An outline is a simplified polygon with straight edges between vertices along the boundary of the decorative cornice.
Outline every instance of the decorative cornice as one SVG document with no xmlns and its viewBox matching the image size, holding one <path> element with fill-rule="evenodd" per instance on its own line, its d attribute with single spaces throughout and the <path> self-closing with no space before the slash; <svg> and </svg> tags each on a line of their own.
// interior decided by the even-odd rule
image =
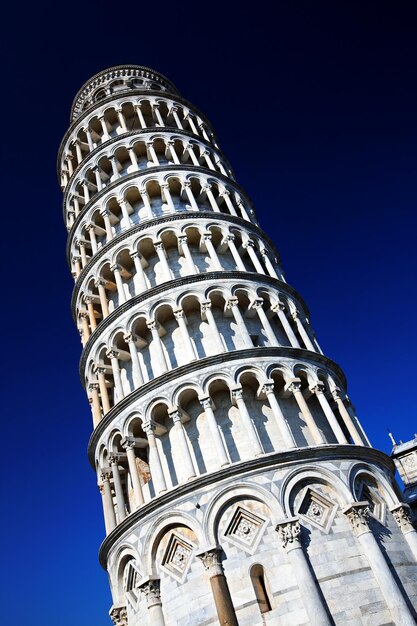
<svg viewBox="0 0 417 626">
<path fill-rule="evenodd" d="M 190 275 L 162 283 L 130 299 L 110 313 L 104 320 L 100 321 L 96 328 L 92 333 L 83 348 L 80 363 L 80 373 L 87 359 L 89 351 L 96 340 L 104 330 L 110 326 L 124 313 L 144 302 L 158 295 L 182 286 L 189 285 L 191 286 L 201 282 L 211 282 L 211 284 L 218 284 L 227 279 L 240 281 L 245 280 L 254 281 L 258 284 L 265 284 L 280 288 L 289 295 L 293 296 L 303 307 L 308 319 L 308 310 L 303 300 L 295 290 L 287 284 L 275 278 L 269 276 L 257 274 L 256 272 L 222 271 L 216 271 L 203 274 Z M 74 323 L 76 323 L 76 301 L 71 302 Z"/>
<path fill-rule="evenodd" d="M 294 358 L 320 364 L 333 371 L 346 389 L 346 378 L 340 367 L 335 362 L 321 354 L 300 348 L 286 347 L 256 347 L 221 353 L 213 356 L 205 357 L 187 364 L 180 366 L 154 378 L 129 394 L 112 407 L 97 425 L 90 438 L 88 446 L 88 456 L 91 466 L 95 469 L 95 451 L 101 437 L 105 430 L 121 412 L 151 391 L 163 388 L 169 383 L 187 374 L 192 375 L 205 368 L 241 360 L 249 359 L 254 363 L 262 357 L 281 358 Z M 85 388 L 85 381 L 80 373 L 81 382 Z"/>
<path fill-rule="evenodd" d="M 100 546 L 99 555 L 100 564 L 106 570 L 108 554 L 116 542 L 148 516 L 173 503 L 178 506 L 181 498 L 201 488 L 212 486 L 214 482 L 219 482 L 241 475 L 251 474 L 258 471 L 272 470 L 275 466 L 281 468 L 310 462 L 315 463 L 327 460 L 354 460 L 370 462 L 384 467 L 393 477 L 395 472 L 395 466 L 391 458 L 384 453 L 372 448 L 352 445 L 329 444 L 321 446 L 312 446 L 267 454 L 248 460 L 235 463 L 210 473 L 198 477 L 187 483 L 178 486 L 156 497 L 142 506 L 123 520 L 104 540 Z"/>
<path fill-rule="evenodd" d="M 151 126 L 144 129 L 138 129 L 122 133 L 116 137 L 112 137 L 92 150 L 84 157 L 82 161 L 74 170 L 68 181 L 67 189 L 80 171 L 87 163 L 89 159 L 93 157 L 102 151 L 105 151 L 114 144 L 118 142 L 133 136 L 137 136 L 140 138 L 148 134 L 174 134 L 186 137 L 200 142 L 219 156 L 224 164 L 231 169 L 231 164 L 220 149 L 202 137 L 186 130 L 182 130 L 175 126 Z M 147 171 L 152 168 L 146 168 Z"/>
<path fill-rule="evenodd" d="M 147 90 L 145 94 L 141 89 L 133 89 L 126 92 L 113 94 L 97 103 L 96 108 L 98 108 L 104 103 L 108 104 L 112 102 L 132 96 L 145 96 L 165 98 L 181 105 L 182 105 L 200 117 L 210 130 L 217 143 L 217 137 L 212 125 L 206 116 L 194 105 L 186 99 L 178 95 L 154 90 Z M 66 143 L 71 136 L 75 129 L 84 119 L 92 114 L 94 107 L 90 107 L 74 120 L 65 134 L 59 146 L 57 161 L 57 166 L 58 180 L 59 182 L 59 166 Z"/>
<path fill-rule="evenodd" d="M 84 206 L 71 229 L 73 231 L 75 225 L 80 221 L 81 217 L 87 213 L 93 203 L 99 201 L 104 195 L 131 180 L 138 178 L 146 177 L 155 172 L 161 172 L 163 173 L 172 171 L 189 172 L 196 174 L 208 174 L 210 178 L 218 179 L 222 182 L 234 188 L 240 194 L 244 196 L 248 206 L 254 210 L 253 205 L 244 189 L 233 179 L 218 172 L 205 167 L 191 165 L 178 164 L 150 167 L 145 170 L 136 171 L 119 178 L 95 194 Z M 63 218 L 65 224 L 66 222 L 66 202 L 68 193 L 68 189 L 64 192 L 63 205 Z"/>
</svg>

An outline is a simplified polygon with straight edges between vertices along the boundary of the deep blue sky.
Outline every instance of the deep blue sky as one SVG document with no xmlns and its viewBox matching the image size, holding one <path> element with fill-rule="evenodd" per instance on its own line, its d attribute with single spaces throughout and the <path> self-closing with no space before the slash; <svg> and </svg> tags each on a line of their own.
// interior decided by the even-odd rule
<svg viewBox="0 0 417 626">
<path fill-rule="evenodd" d="M 3 80 L 2 147 L 3 302 L 2 313 L 3 413 L 2 424 L 2 562 L 0 587 L 3 622 L 24 626 L 110 626 L 106 613 L 111 603 L 106 578 L 98 563 L 97 552 L 103 533 L 101 505 L 94 474 L 87 463 L 86 448 L 91 429 L 90 410 L 78 380 L 79 339 L 73 326 L 69 306 L 72 285 L 65 259 L 66 232 L 62 222 L 61 197 L 54 172 L 58 144 L 67 128 L 72 97 L 86 79 L 107 66 L 124 63 L 144 64 L 162 72 L 210 118 L 238 179 L 254 201 L 261 224 L 278 246 L 289 282 L 298 289 L 310 307 L 312 322 L 324 351 L 344 368 L 353 402 L 373 444 L 389 453 L 388 426 L 405 441 L 417 430 L 415 368 L 417 100 L 417 9 L 415 2 L 319 1 L 255 2 L 244 8 L 243 2 L 187 2 L 117 3 L 104 2 L 14 3 L 3 16 L 2 53 Z"/>
</svg>

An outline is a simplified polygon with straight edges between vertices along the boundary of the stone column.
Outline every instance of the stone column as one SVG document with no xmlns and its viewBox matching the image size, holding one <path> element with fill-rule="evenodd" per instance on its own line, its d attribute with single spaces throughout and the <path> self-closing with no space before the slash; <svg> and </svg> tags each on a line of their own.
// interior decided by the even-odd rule
<svg viewBox="0 0 417 626">
<path fill-rule="evenodd" d="M 181 460 L 181 468 L 184 478 L 184 483 L 192 478 L 195 478 L 196 474 L 190 452 L 187 441 L 187 439 L 181 419 L 181 414 L 178 408 L 174 407 L 167 412 L 174 424 L 174 429 L 176 434 L 177 440 L 181 454 L 180 456 Z"/>
<path fill-rule="evenodd" d="M 112 168 L 112 175 L 110 179 L 111 182 L 115 181 L 115 180 L 119 179 L 120 175 L 118 170 L 116 157 L 113 155 L 109 155 L 108 158 L 111 164 Z"/>
<path fill-rule="evenodd" d="M 285 332 L 292 347 L 300 348 L 300 344 L 293 331 L 286 316 L 285 311 L 285 304 L 279 302 L 270 308 L 277 313 L 279 319 Z"/>
<path fill-rule="evenodd" d="M 130 219 L 127 206 L 127 201 L 122 197 L 120 197 L 116 199 L 121 209 L 123 219 L 125 223 L 125 227 L 128 228 L 130 225 Z"/>
<path fill-rule="evenodd" d="M 197 212 L 199 211 L 199 208 L 194 197 L 194 195 L 191 188 L 191 184 L 189 181 L 185 181 L 182 186 L 186 193 L 190 204 L 193 210 Z"/>
<path fill-rule="evenodd" d="M 101 209 L 100 214 L 103 218 L 104 223 L 106 232 L 106 236 L 108 241 L 112 240 L 113 236 L 112 226 L 111 223 L 109 215 L 109 211 L 106 209 Z"/>
<path fill-rule="evenodd" d="M 132 375 L 135 388 L 138 388 L 143 385 L 144 382 L 135 343 L 136 343 L 137 337 L 131 333 L 124 334 L 124 338 L 128 345 L 132 363 Z"/>
<path fill-rule="evenodd" d="M 166 152 L 167 159 L 171 158 L 174 164 L 179 165 L 180 165 L 180 161 L 177 154 L 174 146 L 175 142 L 170 140 L 166 142 L 167 149 Z"/>
<path fill-rule="evenodd" d="M 99 390 L 99 386 L 98 382 L 94 382 L 89 384 L 88 386 L 91 396 L 90 396 L 92 407 L 93 426 L 96 428 L 102 418 L 101 407 L 100 409 Z"/>
<path fill-rule="evenodd" d="M 226 307 L 231 310 L 235 321 L 238 327 L 239 334 L 241 335 L 244 341 L 246 347 L 253 348 L 253 343 L 249 334 L 246 327 L 243 317 L 239 308 L 238 299 L 237 297 L 233 297 L 228 300 Z"/>
<path fill-rule="evenodd" d="M 100 170 L 98 166 L 96 166 L 92 168 L 95 176 L 97 191 L 101 191 L 102 187 L 102 182 L 100 174 Z"/>
<path fill-rule="evenodd" d="M 159 325 L 156 321 L 152 320 L 147 322 L 147 326 L 150 330 L 152 335 L 152 342 L 155 343 L 155 347 L 157 359 L 160 371 L 161 374 L 168 370 L 168 366 L 163 349 L 161 340 L 159 334 Z"/>
<path fill-rule="evenodd" d="M 231 215 L 236 216 L 237 216 L 237 213 L 230 198 L 230 192 L 229 190 L 225 190 L 220 194 L 222 198 L 223 197 Z"/>
<path fill-rule="evenodd" d="M 159 578 L 153 577 L 149 577 L 140 582 L 139 588 L 145 596 L 147 601 L 147 605 L 149 612 L 149 624 L 152 626 L 165 626 L 165 622 L 162 607 L 160 592 L 160 582 Z"/>
<path fill-rule="evenodd" d="M 200 397 L 199 400 L 204 410 L 211 435 L 219 462 L 220 468 L 230 463 L 218 426 L 212 407 L 211 397 Z"/>
<path fill-rule="evenodd" d="M 103 319 L 104 319 L 109 315 L 108 302 L 106 293 L 104 285 L 105 284 L 103 279 L 99 278 L 95 280 L 94 284 L 98 290 L 98 292 L 100 300 L 100 304 L 102 309 Z"/>
<path fill-rule="evenodd" d="M 84 298 L 85 302 L 87 305 L 89 321 L 92 333 L 96 328 L 97 326 L 97 321 L 95 315 L 94 309 L 93 302 L 92 298 L 89 296 L 85 296 Z"/>
<path fill-rule="evenodd" d="M 90 328 L 89 328 L 87 319 L 88 317 L 88 312 L 86 311 L 80 311 L 79 313 L 79 317 L 81 320 L 82 332 L 83 344 L 84 346 L 90 336 Z"/>
<path fill-rule="evenodd" d="M 262 326 L 264 329 L 268 339 L 269 343 L 273 346 L 280 346 L 271 325 L 269 320 L 263 308 L 263 298 L 258 298 L 253 301 L 252 306 L 256 311 Z"/>
<path fill-rule="evenodd" d="M 286 446 L 291 449 L 296 447 L 290 428 L 283 414 L 279 403 L 274 394 L 274 381 L 271 379 L 266 381 L 262 387 L 261 391 L 265 394 L 269 403 L 283 439 Z"/>
<path fill-rule="evenodd" d="M 123 605 L 116 605 L 118 606 L 113 605 L 109 611 L 109 615 L 112 621 L 114 626 L 128 626 L 127 608 Z"/>
<path fill-rule="evenodd" d="M 285 385 L 284 391 L 289 391 L 293 394 L 296 401 L 308 427 L 313 437 L 314 442 L 317 446 L 326 443 L 315 422 L 315 420 L 308 407 L 301 390 L 301 383 L 300 379 L 294 379 Z"/>
<path fill-rule="evenodd" d="M 147 148 L 148 158 L 155 166 L 160 166 L 159 161 L 154 148 L 152 142 L 147 142 L 146 144 Z"/>
<path fill-rule="evenodd" d="M 239 385 L 231 389 L 231 395 L 232 401 L 238 408 L 240 416 L 244 425 L 245 430 L 251 443 L 253 451 L 256 457 L 264 453 L 256 430 L 245 403 L 243 396 L 243 389 Z"/>
<path fill-rule="evenodd" d="M 131 161 L 132 166 L 134 171 L 138 171 L 139 169 L 138 163 L 135 151 L 134 151 L 133 147 L 129 148 L 128 149 L 129 157 Z"/>
<path fill-rule="evenodd" d="M 220 352 L 224 352 L 225 349 L 211 308 L 212 308 L 212 304 L 210 300 L 201 303 L 201 311 L 202 319 L 206 319 L 208 323 L 213 336 L 214 342 L 216 345 L 216 349 Z"/>
<path fill-rule="evenodd" d="M 221 561 L 220 555 L 221 549 L 217 547 L 210 547 L 196 554 L 203 564 L 205 570 L 209 576 L 212 593 L 216 608 L 219 624 L 221 626 L 238 626 L 238 623 L 230 592 Z"/>
<path fill-rule="evenodd" d="M 202 233 L 202 240 L 206 248 L 210 258 L 212 260 L 215 270 L 222 270 L 222 266 L 219 259 L 217 252 L 214 247 L 212 241 L 211 242 L 212 237 L 211 233 Z"/>
<path fill-rule="evenodd" d="M 147 437 L 149 446 L 149 467 L 155 491 L 157 495 L 167 490 L 167 487 L 160 459 L 157 445 L 154 432 L 154 424 L 150 422 L 142 425 Z"/>
<path fill-rule="evenodd" d="M 141 259 L 140 255 L 138 251 L 135 251 L 129 254 L 133 260 L 136 272 L 134 279 L 134 281 L 140 293 L 146 291 L 148 288 L 146 277 L 144 270 L 142 266 Z"/>
<path fill-rule="evenodd" d="M 209 169 L 214 170 L 216 169 L 214 165 L 210 155 L 210 151 L 208 149 L 204 149 L 199 156 L 204 157 L 204 158 Z M 224 173 L 225 175 L 225 172 L 221 172 Z"/>
<path fill-rule="evenodd" d="M 165 200 L 168 205 L 171 212 L 174 213 L 176 212 L 175 206 L 172 199 L 169 188 L 169 184 L 168 183 L 160 184 L 161 192 L 163 195 Z"/>
<path fill-rule="evenodd" d="M 124 392 L 121 379 L 118 358 L 118 351 L 111 348 L 106 351 L 106 355 L 110 358 L 114 381 L 116 394 L 117 394 L 117 400 L 119 401 L 124 398 Z"/>
<path fill-rule="evenodd" d="M 164 246 L 162 241 L 158 240 L 154 242 L 154 246 L 158 256 L 160 262 L 163 269 L 163 274 L 166 282 L 172 279 L 171 271 L 167 260 Z"/>
<path fill-rule="evenodd" d="M 152 108 L 153 112 L 155 115 L 157 123 L 158 126 L 164 127 L 165 125 L 163 119 L 159 110 L 159 106 L 158 104 L 154 104 Z"/>
<path fill-rule="evenodd" d="M 89 223 L 86 227 L 86 229 L 90 236 L 90 240 L 91 244 L 92 252 L 93 255 L 97 253 L 98 249 L 96 235 L 95 230 L 95 226 L 93 223 Z"/>
<path fill-rule="evenodd" d="M 103 411 L 103 416 L 111 409 L 110 402 L 105 379 L 105 373 L 106 371 L 104 367 L 97 366 L 95 369 L 95 374 L 96 372 L 99 384 L 101 400 Z"/>
<path fill-rule="evenodd" d="M 123 113 L 122 112 L 122 108 L 120 107 L 119 109 L 119 106 L 116 110 L 119 122 L 123 132 L 128 132 L 128 131 Z"/>
<path fill-rule="evenodd" d="M 342 400 L 339 392 L 340 390 L 336 388 L 332 393 L 334 399 L 337 405 L 337 407 L 353 441 L 357 445 L 366 445 L 358 431 L 355 425 Z"/>
<path fill-rule="evenodd" d="M 240 256 L 238 251 L 234 242 L 234 238 L 235 238 L 233 234 L 229 234 L 225 239 L 228 245 L 230 251 L 236 264 L 238 272 L 239 271 L 241 271 L 246 272 L 247 271 L 242 259 Z"/>
<path fill-rule="evenodd" d="M 135 506 L 137 508 L 141 506 L 144 502 L 142 487 L 139 476 L 136 463 L 135 444 L 133 439 L 126 438 L 121 442 L 126 451 L 130 476 L 132 484 L 134 494 Z"/>
<path fill-rule="evenodd" d="M 136 112 L 138 116 L 139 122 L 141 129 L 143 129 L 147 127 L 146 124 L 143 114 L 141 110 L 141 103 L 137 103 L 135 106 Z"/>
<path fill-rule="evenodd" d="M 348 442 L 328 402 L 324 392 L 324 384 L 320 382 L 310 388 L 310 391 L 315 394 L 325 415 L 334 434 L 336 438 L 338 443 L 343 444 L 347 444 Z"/>
<path fill-rule="evenodd" d="M 103 470 L 100 475 L 101 482 L 100 489 L 101 494 L 103 499 L 103 508 L 105 521 L 105 525 L 107 534 L 115 528 L 116 524 L 116 520 L 114 508 L 110 482 L 109 477 L 108 470 Z"/>
<path fill-rule="evenodd" d="M 376 540 L 368 524 L 369 512 L 368 502 L 355 502 L 344 509 L 344 513 L 347 517 L 354 533 L 358 540 L 368 561 L 381 592 L 396 624 L 403 626 L 415 626 L 416 623 L 398 586 Z"/>
<path fill-rule="evenodd" d="M 261 273 L 259 274 L 265 275 L 265 272 L 255 252 L 254 247 L 254 242 L 250 240 L 249 240 L 243 244 L 243 246 L 247 251 L 252 262 L 255 268 L 256 272 Z"/>
<path fill-rule="evenodd" d="M 92 142 L 91 132 L 88 126 L 84 127 L 83 126 L 83 130 L 86 135 L 89 151 L 92 151 L 95 147 L 93 141 Z"/>
<path fill-rule="evenodd" d="M 183 130 L 183 127 L 178 115 L 178 107 L 174 106 L 172 106 L 169 112 L 170 113 L 171 113 L 177 126 L 180 130 Z"/>
<path fill-rule="evenodd" d="M 121 480 L 120 476 L 118 463 L 118 459 L 117 455 L 109 455 L 109 461 L 112 473 L 114 486 L 115 490 L 117 507 L 118 511 L 118 519 L 119 523 L 125 519 L 126 515 L 125 502 Z"/>
<path fill-rule="evenodd" d="M 184 312 L 181 308 L 174 311 L 174 315 L 180 329 L 182 338 L 189 361 L 193 361 L 197 358 L 188 330 Z"/>
<path fill-rule="evenodd" d="M 389 509 L 402 532 L 411 550 L 416 561 L 417 561 L 417 533 L 412 524 L 411 518 L 412 514 L 409 505 L 403 503 L 399 503 Z"/>
<path fill-rule="evenodd" d="M 297 517 L 292 517 L 278 523 L 276 527 L 282 547 L 286 552 L 294 572 L 294 576 L 300 590 L 302 598 L 302 602 L 307 613 L 309 626 L 332 626 L 332 622 L 329 618 L 320 593 L 317 582 L 311 570 L 300 541 L 301 528 Z"/>
<path fill-rule="evenodd" d="M 102 137 L 102 141 L 106 141 L 110 139 L 110 137 L 108 131 L 106 122 L 104 118 L 104 115 L 99 115 L 98 118 L 101 124 L 103 133 Z"/>
<path fill-rule="evenodd" d="M 194 166 L 200 167 L 200 164 L 196 155 L 194 151 L 194 147 L 192 144 L 188 144 L 185 149 L 188 153 Z"/>
<path fill-rule="evenodd" d="M 264 248 L 261 252 L 261 255 L 265 264 L 265 266 L 270 276 L 274 277 L 275 278 L 280 279 L 273 265 L 272 264 L 267 252 Z"/>
<path fill-rule="evenodd" d="M 148 219 L 152 219 L 154 217 L 153 214 L 151 204 L 148 193 L 147 193 L 146 189 L 141 189 L 140 192 L 145 207 L 147 211 L 147 213 Z"/>
<path fill-rule="evenodd" d="M 188 269 L 188 274 L 192 274 L 199 273 L 193 261 L 191 253 L 188 245 L 187 238 L 184 234 L 184 236 L 178 236 L 178 243 L 183 253 L 187 263 Z"/>
<path fill-rule="evenodd" d="M 298 331 L 300 334 L 307 349 L 316 352 L 316 349 L 309 337 L 305 329 L 303 324 L 300 319 L 299 315 L 297 311 L 292 312 L 292 316 L 296 324 Z"/>
<path fill-rule="evenodd" d="M 216 212 L 220 212 L 220 209 L 211 189 L 211 185 L 209 184 L 204 184 L 201 189 L 202 192 L 206 192 L 208 198 L 213 211 Z"/>
<path fill-rule="evenodd" d="M 124 290 L 123 282 L 121 276 L 119 266 L 115 264 L 110 267 L 110 269 L 114 274 L 116 284 L 118 293 L 119 305 L 120 305 L 126 302 L 126 298 Z"/>
</svg>

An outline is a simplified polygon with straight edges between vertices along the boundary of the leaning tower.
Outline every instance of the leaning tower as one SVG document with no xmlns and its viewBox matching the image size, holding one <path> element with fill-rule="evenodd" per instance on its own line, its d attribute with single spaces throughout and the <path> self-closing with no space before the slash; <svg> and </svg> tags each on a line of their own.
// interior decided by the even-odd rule
<svg viewBox="0 0 417 626">
<path fill-rule="evenodd" d="M 100 549 L 100 562 L 109 574 L 113 603 L 109 614 L 115 626 L 278 625 L 414 625 L 417 602 L 417 540 L 407 504 L 402 504 L 391 458 L 371 447 L 346 393 L 346 381 L 340 366 L 323 354 L 309 321 L 309 312 L 301 296 L 286 282 L 275 246 L 258 224 L 253 204 L 237 181 L 209 122 L 162 74 L 141 66 L 127 65 L 110 68 L 93 76 L 77 93 L 71 109 L 71 123 L 59 149 L 58 170 L 64 196 L 63 211 L 68 233 L 67 257 L 75 283 L 71 309 L 83 343 L 79 372 L 91 406 L 94 427 L 87 450 L 102 498 L 106 535 Z"/>
</svg>

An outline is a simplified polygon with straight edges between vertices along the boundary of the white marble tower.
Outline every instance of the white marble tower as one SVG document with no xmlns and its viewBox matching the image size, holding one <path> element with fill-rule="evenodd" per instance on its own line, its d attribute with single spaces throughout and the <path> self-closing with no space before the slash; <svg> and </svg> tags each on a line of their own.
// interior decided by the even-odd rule
<svg viewBox="0 0 417 626">
<path fill-rule="evenodd" d="M 414 625 L 417 600 L 417 537 L 395 481 L 393 460 L 371 447 L 346 394 L 346 380 L 340 368 L 322 353 L 309 321 L 309 312 L 300 295 L 285 281 L 275 247 L 259 226 L 251 201 L 237 182 L 208 120 L 163 75 L 142 66 L 128 65 L 108 69 L 92 77 L 76 95 L 71 110 L 71 125 L 60 146 L 58 172 L 64 194 L 63 209 L 68 232 L 67 256 L 75 282 L 72 306 L 83 347 L 79 371 L 91 406 L 94 430 L 87 448 L 103 501 L 106 535 L 100 550 L 100 562 L 109 574 L 113 602 L 109 615 L 116 626 L 301 625 Z"/>
</svg>

